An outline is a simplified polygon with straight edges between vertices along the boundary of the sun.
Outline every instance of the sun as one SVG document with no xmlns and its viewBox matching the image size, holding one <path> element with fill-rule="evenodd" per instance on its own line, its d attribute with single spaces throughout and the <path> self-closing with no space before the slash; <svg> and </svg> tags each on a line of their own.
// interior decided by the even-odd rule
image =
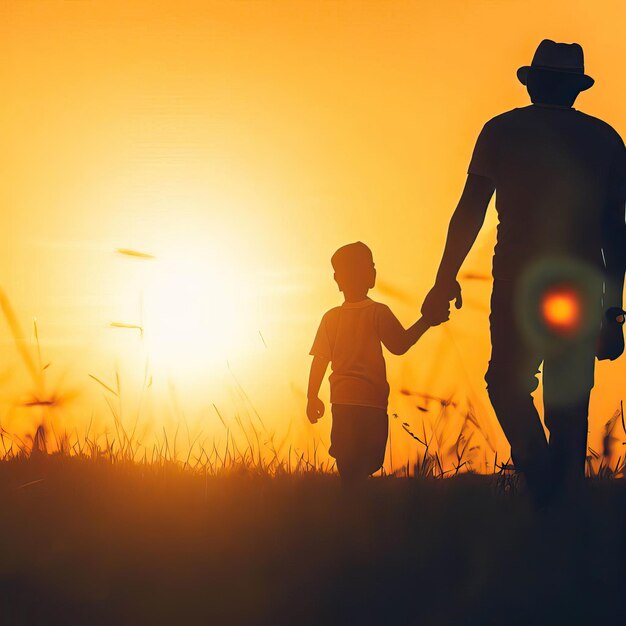
<svg viewBox="0 0 626 626">
<path fill-rule="evenodd" d="M 225 366 L 228 360 L 250 348 L 250 339 L 258 325 L 253 304 L 254 294 L 248 279 L 241 270 L 228 263 L 216 263 L 208 259 L 191 259 L 183 256 L 177 259 L 163 260 L 154 264 L 142 292 L 142 325 L 146 344 L 152 364 L 163 372 L 175 375 L 203 372 L 210 368 Z"/>
</svg>

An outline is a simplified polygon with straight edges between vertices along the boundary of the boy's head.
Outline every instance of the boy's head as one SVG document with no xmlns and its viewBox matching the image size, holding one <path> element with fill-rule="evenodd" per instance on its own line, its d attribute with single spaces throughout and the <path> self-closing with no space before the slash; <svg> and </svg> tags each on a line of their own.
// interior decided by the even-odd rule
<svg viewBox="0 0 626 626">
<path fill-rule="evenodd" d="M 369 289 L 374 288 L 376 277 L 376 272 L 372 253 L 368 246 L 360 241 L 343 246 L 336 251 L 331 258 L 331 263 L 335 272 L 334 277 L 340 290 L 347 296 L 366 296 Z"/>
</svg>

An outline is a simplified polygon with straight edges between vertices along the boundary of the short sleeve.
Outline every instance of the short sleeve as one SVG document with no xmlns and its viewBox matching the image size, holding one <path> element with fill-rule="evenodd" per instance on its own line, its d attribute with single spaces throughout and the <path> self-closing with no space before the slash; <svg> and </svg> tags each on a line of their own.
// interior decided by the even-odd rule
<svg viewBox="0 0 626 626">
<path fill-rule="evenodd" d="M 400 322 L 388 306 L 383 304 L 378 304 L 377 317 L 376 322 L 378 335 L 383 344 L 388 349 L 393 352 L 397 351 L 405 341 L 406 331 Z"/>
<path fill-rule="evenodd" d="M 383 339 L 389 328 L 394 326 L 394 322 L 398 322 L 397 319 L 391 310 L 387 305 L 380 303 L 376 303 L 376 316 L 375 320 L 376 328 L 379 338 Z"/>
<path fill-rule="evenodd" d="M 497 161 L 496 148 L 496 141 L 495 134 L 492 122 L 488 122 L 482 129 L 476 142 L 468 170 L 468 174 L 472 174 L 488 178 L 496 182 L 496 165 Z"/>
<path fill-rule="evenodd" d="M 332 360 L 332 351 L 328 331 L 327 316 L 325 315 L 322 319 L 309 354 L 313 356 L 320 357 L 330 361 Z"/>
</svg>

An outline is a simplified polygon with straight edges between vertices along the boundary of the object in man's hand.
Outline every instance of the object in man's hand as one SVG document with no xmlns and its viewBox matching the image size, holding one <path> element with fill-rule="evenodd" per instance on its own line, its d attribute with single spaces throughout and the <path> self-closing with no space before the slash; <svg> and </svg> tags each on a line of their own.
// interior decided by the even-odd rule
<svg viewBox="0 0 626 626">
<path fill-rule="evenodd" d="M 624 339 L 623 328 L 625 320 L 625 311 L 620 307 L 610 307 L 606 312 L 602 323 L 602 327 L 598 343 L 597 356 L 598 360 L 615 360 L 624 352 Z"/>
<path fill-rule="evenodd" d="M 619 325 L 623 325 L 626 319 L 626 311 L 625 311 L 618 307 L 613 307 L 608 310 L 606 314 L 610 319 L 614 319 Z"/>
</svg>

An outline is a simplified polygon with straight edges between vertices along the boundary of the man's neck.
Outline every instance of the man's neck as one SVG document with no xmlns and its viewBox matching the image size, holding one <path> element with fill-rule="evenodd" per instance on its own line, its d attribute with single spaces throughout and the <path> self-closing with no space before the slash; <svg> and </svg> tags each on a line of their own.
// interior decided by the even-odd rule
<svg viewBox="0 0 626 626">
<path fill-rule="evenodd" d="M 539 107 L 544 108 L 555 109 L 566 110 L 573 109 L 573 105 L 567 105 L 547 103 L 537 102 L 533 102 L 533 105 Z"/>
</svg>

